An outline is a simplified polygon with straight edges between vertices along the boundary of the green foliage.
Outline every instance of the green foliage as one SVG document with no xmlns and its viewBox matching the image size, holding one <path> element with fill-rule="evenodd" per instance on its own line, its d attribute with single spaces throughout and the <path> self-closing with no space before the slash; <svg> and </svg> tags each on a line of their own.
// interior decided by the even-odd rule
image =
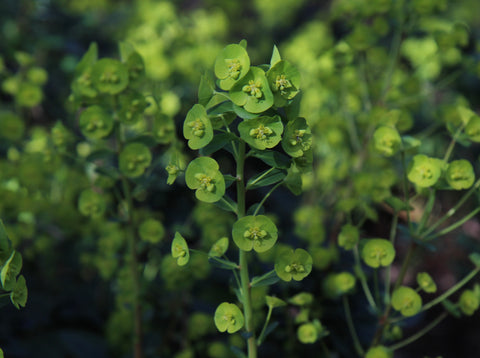
<svg viewBox="0 0 480 358">
<path fill-rule="evenodd" d="M 244 317 L 241 311 L 238 306 L 232 303 L 224 302 L 217 307 L 215 312 L 214 319 L 215 324 L 217 328 L 221 333 L 226 331 L 231 334 L 236 332 L 241 329 L 244 325 Z"/>
<path fill-rule="evenodd" d="M 267 217 L 263 215 L 256 216 L 246 216 L 236 221 L 233 225 L 232 232 L 232 236 L 235 243 L 241 250 L 250 251 L 253 249 L 258 252 L 264 252 L 272 248 L 277 240 L 278 234 L 276 225 Z"/>
<path fill-rule="evenodd" d="M 392 295 L 392 306 L 395 310 L 400 311 L 402 315 L 408 317 L 412 316 L 416 314 L 420 311 L 422 304 L 422 300 L 419 294 L 414 290 L 410 288 L 405 286 L 401 286 L 394 291 Z"/>
</svg>

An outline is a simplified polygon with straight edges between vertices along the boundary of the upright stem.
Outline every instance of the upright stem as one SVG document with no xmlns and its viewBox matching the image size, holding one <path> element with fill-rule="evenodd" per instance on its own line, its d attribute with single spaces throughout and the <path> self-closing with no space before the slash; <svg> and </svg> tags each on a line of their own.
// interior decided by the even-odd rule
<svg viewBox="0 0 480 358">
<path fill-rule="evenodd" d="M 136 249 L 137 243 L 137 239 L 133 224 L 135 223 L 133 215 L 134 209 L 131 193 L 130 185 L 126 177 L 122 175 L 121 179 L 123 194 L 127 204 L 127 234 L 131 277 L 133 285 L 133 358 L 143 358 L 143 340 L 142 317 L 142 312 L 140 302 L 140 292 L 141 288 L 140 281 L 140 277 L 138 269 L 138 257 Z M 116 134 L 117 152 L 120 153 L 123 147 L 123 143 L 121 130 L 121 126 L 119 123 L 116 128 Z"/>
<path fill-rule="evenodd" d="M 257 358 L 257 344 L 255 336 L 253 320 L 251 296 L 251 289 L 248 270 L 247 252 L 240 249 L 239 255 L 240 277 L 244 311 L 246 332 L 248 337 L 247 341 L 248 351 L 248 358 Z M 245 148 L 245 142 L 241 141 L 238 148 L 237 163 L 237 214 L 238 219 L 242 218 L 245 214 L 245 180 L 244 176 Z"/>
</svg>

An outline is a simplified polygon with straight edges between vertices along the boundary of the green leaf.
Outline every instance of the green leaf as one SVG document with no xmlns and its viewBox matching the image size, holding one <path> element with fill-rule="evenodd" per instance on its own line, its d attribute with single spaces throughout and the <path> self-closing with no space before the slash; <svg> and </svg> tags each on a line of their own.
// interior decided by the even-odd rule
<svg viewBox="0 0 480 358">
<path fill-rule="evenodd" d="M 177 263 L 179 266 L 183 266 L 187 264 L 189 260 L 190 256 L 188 245 L 186 241 L 180 233 L 176 232 L 173 241 L 172 239 L 171 250 L 172 257 L 177 259 Z"/>
<path fill-rule="evenodd" d="M 477 267 L 480 268 L 480 253 L 474 252 L 475 253 L 471 253 L 469 256 L 470 261 Z"/>
<path fill-rule="evenodd" d="M 123 62 L 127 61 L 127 60 L 132 53 L 135 52 L 135 48 L 133 46 L 130 42 L 122 41 L 119 43 L 119 47 L 120 57 Z"/>
<path fill-rule="evenodd" d="M 9 291 L 13 290 L 15 286 L 17 281 L 16 277 L 20 273 L 22 266 L 22 258 L 21 254 L 14 250 L 7 261 L 6 261 L 1 270 L 0 275 L 2 286 L 4 290 Z"/>
<path fill-rule="evenodd" d="M 238 269 L 239 267 L 237 263 L 214 256 L 209 256 L 208 260 L 210 264 L 211 264 L 215 267 L 222 269 L 233 270 Z"/>
<path fill-rule="evenodd" d="M 84 72 L 87 68 L 91 66 L 97 61 L 98 57 L 98 47 L 96 43 L 92 42 L 89 47 L 89 48 L 75 68 L 75 72 L 76 76 L 77 76 Z"/>
<path fill-rule="evenodd" d="M 11 242 L 7 234 L 2 220 L 0 220 L 0 266 L 4 264 L 9 258 L 11 255 L 12 251 L 12 247 Z"/>
<path fill-rule="evenodd" d="M 274 45 L 272 54 L 270 62 L 270 66 L 272 66 L 276 64 L 277 62 L 281 60 L 281 57 L 277 47 Z"/>
<path fill-rule="evenodd" d="M 233 184 L 235 182 L 237 182 L 237 177 L 227 174 L 225 174 L 224 177 L 225 183 L 225 187 L 227 188 Z"/>
<path fill-rule="evenodd" d="M 126 143 L 126 144 L 134 142 L 141 143 L 148 147 L 154 147 L 157 143 L 157 141 L 152 135 L 148 134 L 144 134 L 142 135 L 133 137 L 133 138 L 127 140 Z"/>
<path fill-rule="evenodd" d="M 112 161 L 115 157 L 115 152 L 109 149 L 103 148 L 102 149 L 96 150 L 91 153 L 86 157 L 86 161 L 91 162 L 98 161 L 96 160 L 108 161 L 106 162 Z"/>
<path fill-rule="evenodd" d="M 214 202 L 215 205 L 223 210 L 227 211 L 232 212 L 235 214 L 236 214 L 238 209 L 237 207 L 237 203 L 227 196 L 224 196 L 223 199 L 225 200 L 221 200 Z"/>
<path fill-rule="evenodd" d="M 204 147 L 199 150 L 200 155 L 205 156 L 209 156 L 214 153 L 223 148 L 227 145 L 233 140 L 238 140 L 240 139 L 233 134 L 231 133 L 226 132 L 228 133 L 222 133 L 216 134 L 214 135 L 212 140 Z"/>
<path fill-rule="evenodd" d="M 204 106 L 206 106 L 213 96 L 215 91 L 215 85 L 213 80 L 209 74 L 205 73 L 202 77 L 201 75 L 200 83 L 198 91 L 198 103 Z"/>
<path fill-rule="evenodd" d="M 293 194 L 299 196 L 302 192 L 302 177 L 300 171 L 296 168 L 295 164 L 291 166 L 293 167 L 289 168 L 288 173 L 284 180 L 284 183 L 287 187 Z"/>
<path fill-rule="evenodd" d="M 249 112 L 242 107 L 235 105 L 237 104 L 232 103 L 232 107 L 234 111 L 237 116 L 243 119 L 251 119 L 256 118 L 260 116 L 260 114 L 252 113 Z"/>
<path fill-rule="evenodd" d="M 273 168 L 271 168 L 259 174 L 252 178 L 247 182 L 246 189 L 250 190 L 264 186 L 272 185 L 281 181 L 285 179 L 287 175 L 287 173 L 285 170 Z"/>
<path fill-rule="evenodd" d="M 28 295 L 28 290 L 26 285 L 26 281 L 23 275 L 20 275 L 16 281 L 16 282 L 15 286 L 10 294 L 10 299 L 14 306 L 18 309 L 25 306 L 27 301 Z"/>
<path fill-rule="evenodd" d="M 212 245 L 212 246 L 208 253 L 209 257 L 220 257 L 224 255 L 228 249 L 229 244 L 229 240 L 228 237 L 223 237 L 219 239 Z"/>
<path fill-rule="evenodd" d="M 276 270 L 272 270 L 261 276 L 257 276 L 252 278 L 251 283 L 250 282 L 251 287 L 268 286 L 274 284 L 280 280 L 275 271 Z"/>
<path fill-rule="evenodd" d="M 252 156 L 256 157 L 272 167 L 282 169 L 288 169 L 291 164 L 291 159 L 283 154 L 276 151 L 271 151 L 267 150 L 261 151 L 254 149 L 252 149 Z"/>
<path fill-rule="evenodd" d="M 441 302 L 444 307 L 450 314 L 456 318 L 460 318 L 462 316 L 459 306 L 447 299 L 445 299 L 442 301 Z"/>
</svg>

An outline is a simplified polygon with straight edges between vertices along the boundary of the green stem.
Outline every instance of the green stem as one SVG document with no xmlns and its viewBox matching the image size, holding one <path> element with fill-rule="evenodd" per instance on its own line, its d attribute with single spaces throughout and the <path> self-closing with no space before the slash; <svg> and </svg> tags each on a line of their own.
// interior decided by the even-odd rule
<svg viewBox="0 0 480 358">
<path fill-rule="evenodd" d="M 385 281 L 385 285 L 384 304 L 389 306 L 390 302 L 390 290 L 389 290 L 391 283 L 391 265 L 390 265 L 386 268 Z M 394 217 L 393 215 L 392 223 L 390 231 L 389 241 L 394 245 L 398 223 L 398 219 L 399 217 L 398 212 L 395 212 Z"/>
<path fill-rule="evenodd" d="M 346 318 L 351 337 L 352 337 L 355 349 L 358 355 L 362 357 L 364 356 L 364 351 L 361 345 L 357 334 L 353 323 L 347 295 L 343 295 L 342 299 Z"/>
<path fill-rule="evenodd" d="M 367 300 L 372 308 L 376 311 L 377 310 L 377 306 L 374 299 L 372 294 L 365 277 L 365 274 L 362 268 L 359 257 L 358 248 L 359 247 L 355 247 L 353 251 L 354 252 L 355 264 L 359 273 L 358 277 L 359 277 L 361 284 L 363 290 Z"/>
<path fill-rule="evenodd" d="M 440 231 L 436 233 L 431 236 L 425 237 L 424 240 L 427 241 L 436 237 L 438 237 L 446 234 L 462 225 L 473 217 L 480 212 L 480 208 L 477 208 L 471 212 L 467 215 L 453 224 Z"/>
<path fill-rule="evenodd" d="M 480 271 L 480 267 L 477 267 L 474 269 L 466 276 L 460 281 L 435 299 L 426 304 L 422 307 L 421 311 L 425 311 L 438 304 L 453 294 L 465 285 L 469 281 Z"/>
<path fill-rule="evenodd" d="M 439 226 L 445 222 L 448 219 L 454 215 L 457 211 L 473 193 L 475 193 L 480 186 L 480 180 L 479 178 L 464 196 L 459 200 L 455 206 L 451 209 L 441 218 L 436 222 L 429 227 L 429 229 L 422 233 L 421 238 L 422 239 L 426 237 L 431 233 Z"/>
<path fill-rule="evenodd" d="M 247 252 L 240 249 L 239 256 L 240 276 L 244 315 L 246 332 L 248 336 L 247 342 L 248 350 L 248 358 L 257 358 L 257 344 L 255 336 L 253 320 L 253 314 L 251 298 L 251 289 L 248 268 Z M 245 152 L 246 146 L 245 142 L 241 141 L 238 148 L 237 165 L 237 218 L 239 219 L 245 216 L 246 207 L 245 206 L 245 181 L 244 174 Z"/>
<path fill-rule="evenodd" d="M 133 358 L 143 358 L 143 338 L 142 313 L 140 299 L 140 291 L 141 289 L 140 276 L 138 268 L 138 257 L 136 249 L 137 241 L 136 232 L 134 228 L 135 224 L 133 199 L 131 193 L 130 185 L 126 177 L 122 175 L 121 180 L 123 194 L 127 204 L 126 211 L 127 234 L 129 254 L 131 279 L 133 284 Z M 116 138 L 117 154 L 119 154 L 123 148 L 124 144 L 121 125 L 117 120 L 116 122 L 115 134 Z M 114 98 L 114 108 L 116 108 L 117 102 L 117 98 Z M 117 119 L 117 115 L 115 110 L 114 116 Z"/>
<path fill-rule="evenodd" d="M 446 318 L 449 314 L 446 312 L 444 312 L 428 325 L 418 332 L 408 338 L 389 347 L 390 349 L 395 350 L 396 350 L 405 346 L 411 343 L 420 338 L 430 331 Z"/>
<path fill-rule="evenodd" d="M 257 345 L 260 346 L 263 341 L 265 337 L 264 336 L 269 322 L 271 318 L 271 315 L 273 310 L 273 306 L 269 306 L 267 316 L 264 325 L 257 341 Z"/>
<path fill-rule="evenodd" d="M 253 214 L 253 216 L 256 216 L 259 210 L 263 205 L 266 200 L 273 192 L 275 190 L 281 185 L 283 184 L 283 181 L 276 184 L 276 185 L 271 188 L 269 192 L 268 192 L 257 206 Z"/>
</svg>

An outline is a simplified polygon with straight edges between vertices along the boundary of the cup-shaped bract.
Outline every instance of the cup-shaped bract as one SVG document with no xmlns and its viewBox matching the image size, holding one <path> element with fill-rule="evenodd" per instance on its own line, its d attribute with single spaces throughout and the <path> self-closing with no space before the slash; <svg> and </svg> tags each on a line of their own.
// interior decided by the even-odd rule
<svg viewBox="0 0 480 358">
<path fill-rule="evenodd" d="M 312 267 L 313 260 L 310 254 L 305 250 L 300 248 L 293 251 L 293 249 L 287 250 L 282 251 L 277 257 L 275 261 L 275 271 L 280 279 L 287 282 L 293 279 L 296 281 L 300 281 L 310 274 Z"/>
<path fill-rule="evenodd" d="M 26 78 L 32 83 L 36 85 L 43 85 L 47 82 L 48 78 L 48 72 L 44 69 L 40 67 L 31 67 L 26 73 Z"/>
<path fill-rule="evenodd" d="M 78 207 L 79 210 L 82 215 L 87 216 L 94 218 L 101 217 L 104 213 L 106 209 L 106 201 L 103 195 L 91 189 L 84 189 L 79 196 Z"/>
<path fill-rule="evenodd" d="M 244 318 L 243 314 L 237 305 L 233 304 L 234 303 L 222 302 L 217 308 L 214 315 L 214 319 L 215 325 L 220 332 L 234 333 L 240 330 L 244 325 Z"/>
<path fill-rule="evenodd" d="M 476 115 L 474 115 L 468 122 L 464 129 L 465 133 L 469 138 L 471 141 L 476 142 L 480 142 L 480 116 Z"/>
<path fill-rule="evenodd" d="M 250 251 L 253 249 L 257 252 L 265 252 L 274 246 L 278 236 L 278 231 L 273 221 L 266 216 L 262 215 L 256 216 L 246 216 L 241 218 L 234 223 L 232 231 L 233 240 L 240 249 L 246 251 Z"/>
<path fill-rule="evenodd" d="M 210 143 L 213 138 L 213 128 L 210 120 L 207 114 L 206 110 L 203 106 L 199 104 L 195 104 L 189 111 L 184 122 L 183 127 L 183 133 L 185 138 L 188 139 L 188 146 L 194 150 L 199 149 L 205 146 Z"/>
<path fill-rule="evenodd" d="M 224 255 L 228 249 L 229 243 L 229 239 L 226 237 L 222 237 L 215 242 L 210 249 L 208 255 L 211 257 L 220 257 Z"/>
<path fill-rule="evenodd" d="M 246 110 L 251 113 L 260 113 L 265 111 L 271 107 L 274 102 L 273 95 L 268 84 L 268 81 L 263 70 L 257 67 L 251 67 L 249 72 L 231 88 L 229 92 L 232 102 L 238 106 L 242 106 Z"/>
<path fill-rule="evenodd" d="M 76 76 L 72 83 L 72 91 L 75 96 L 92 98 L 96 96 L 98 92 L 97 91 L 94 86 L 94 83 L 92 77 L 92 66 L 86 67 L 83 71 Z"/>
<path fill-rule="evenodd" d="M 269 295 L 265 296 L 265 300 L 268 307 L 273 309 L 273 308 L 285 306 L 288 304 L 286 302 L 282 300 L 277 297 L 273 296 L 267 296 Z"/>
<path fill-rule="evenodd" d="M 409 287 L 405 286 L 401 286 L 394 291 L 392 295 L 392 307 L 396 310 L 400 312 L 403 316 L 408 317 L 412 316 L 420 312 L 422 305 L 422 300 L 420 296 L 416 291 Z"/>
<path fill-rule="evenodd" d="M 297 337 L 299 341 L 305 344 L 308 344 L 315 343 L 319 337 L 318 331 L 314 324 L 310 322 L 306 322 L 308 323 L 304 323 L 298 327 L 297 332 Z"/>
<path fill-rule="evenodd" d="M 274 147 L 282 140 L 283 126 L 280 116 L 276 116 L 272 117 L 264 116 L 245 120 L 239 123 L 238 128 L 241 138 L 252 147 L 261 150 Z"/>
<path fill-rule="evenodd" d="M 416 279 L 417 283 L 421 289 L 425 292 L 430 293 L 434 293 L 437 291 L 437 287 L 431 276 L 426 272 L 421 272 L 417 274 Z"/>
<path fill-rule="evenodd" d="M 418 154 L 414 156 L 412 161 L 409 166 L 407 176 L 409 180 L 420 187 L 431 187 L 437 182 L 441 175 L 442 169 L 442 161 L 436 158 L 432 158 L 422 154 Z"/>
<path fill-rule="evenodd" d="M 22 139 L 25 131 L 25 124 L 21 117 L 14 113 L 9 111 L 5 111 L 1 110 L 0 113 L 0 138 L 9 140 L 14 141 L 18 141 Z"/>
<path fill-rule="evenodd" d="M 2 268 L 0 272 L 1 283 L 4 290 L 10 291 L 16 286 L 17 276 L 20 272 L 22 267 L 22 258 L 21 254 L 16 251 L 13 251 L 9 258 L 5 263 Z"/>
<path fill-rule="evenodd" d="M 132 178 L 141 176 L 145 171 L 147 167 L 151 164 L 152 157 L 151 153 L 149 149 L 145 144 L 141 143 L 137 143 L 133 142 L 126 145 L 120 153 L 119 158 L 119 167 L 121 172 L 128 177 Z"/>
<path fill-rule="evenodd" d="M 96 89 L 100 92 L 114 95 L 120 93 L 128 86 L 129 78 L 128 70 L 126 65 L 117 60 L 109 58 L 104 58 L 97 61 L 93 66 L 91 76 Z"/>
<path fill-rule="evenodd" d="M 220 200 L 225 193 L 225 183 L 223 175 L 219 170 L 219 165 L 215 160 L 209 157 L 199 157 L 190 162 L 186 170 L 185 176 L 185 180 L 188 187 L 193 190 L 196 190 L 195 194 L 197 199 L 204 202 L 212 203 Z"/>
<path fill-rule="evenodd" d="M 214 66 L 214 71 L 216 76 L 219 80 L 218 84 L 220 88 L 227 91 L 231 89 L 233 85 L 243 78 L 249 71 L 250 67 L 250 59 L 246 50 L 241 46 L 237 44 L 230 44 L 223 49 L 217 57 Z"/>
<path fill-rule="evenodd" d="M 158 243 L 164 237 L 165 231 L 164 227 L 160 221 L 151 218 L 143 221 L 140 225 L 138 230 L 140 238 L 145 241 L 152 243 Z"/>
<path fill-rule="evenodd" d="M 167 144 L 172 142 L 175 138 L 175 124 L 174 120 L 170 117 L 161 113 L 157 113 L 154 120 L 153 127 L 153 135 L 156 141 L 161 144 Z"/>
<path fill-rule="evenodd" d="M 365 358 L 392 358 L 393 356 L 393 351 L 386 347 L 381 345 L 370 348 L 367 352 L 366 351 Z"/>
<path fill-rule="evenodd" d="M 33 84 L 28 82 L 24 82 L 19 85 L 18 91 L 15 98 L 18 105 L 30 108 L 35 106 L 39 104 L 43 99 L 43 93 L 39 85 Z"/>
<path fill-rule="evenodd" d="M 271 89 L 274 95 L 274 102 L 277 107 L 282 107 L 286 105 L 288 100 L 293 99 L 299 91 L 301 78 L 298 69 L 287 61 L 283 60 L 280 60 L 273 65 L 268 71 L 266 75 Z"/>
<path fill-rule="evenodd" d="M 377 268 L 381 266 L 389 266 L 393 261 L 395 257 L 395 250 L 391 242 L 385 239 L 368 239 L 364 245 L 362 249 L 361 254 L 362 258 L 367 265 L 373 268 Z"/>
<path fill-rule="evenodd" d="M 480 305 L 479 298 L 475 293 L 474 291 L 470 290 L 464 290 L 461 295 L 458 302 L 458 306 L 459 306 L 461 311 L 466 315 L 470 316 L 473 315 Z"/>
<path fill-rule="evenodd" d="M 114 126 L 114 122 L 113 117 L 106 112 L 103 108 L 97 105 L 92 105 L 86 109 L 80 114 L 79 121 L 79 126 L 82 133 L 86 138 L 93 139 L 101 139 L 107 136 L 111 133 Z"/>
<path fill-rule="evenodd" d="M 349 293 L 354 289 L 356 282 L 355 276 L 352 273 L 344 271 L 346 272 L 333 273 L 328 275 L 324 282 L 324 286 L 323 287 L 326 295 L 332 298 L 336 298 L 345 294 Z"/>
<path fill-rule="evenodd" d="M 379 126 L 375 131 L 373 137 L 375 150 L 388 157 L 393 155 L 400 149 L 401 145 L 401 138 L 396 128 L 387 126 Z"/>
<path fill-rule="evenodd" d="M 145 67 L 143 59 L 139 53 L 134 51 L 128 57 L 126 63 L 130 83 L 136 83 L 142 80 L 145 74 Z"/>
<path fill-rule="evenodd" d="M 144 96 L 137 92 L 133 91 L 129 91 L 126 93 L 121 95 L 119 100 L 120 104 L 120 110 L 118 113 L 118 117 L 120 121 L 124 124 L 129 125 L 133 125 L 137 123 L 143 119 L 143 115 L 144 111 L 147 106 L 147 103 Z"/>
<path fill-rule="evenodd" d="M 357 244 L 359 240 L 359 231 L 357 227 L 349 224 L 345 224 L 347 225 L 342 226 L 341 230 L 338 236 L 338 245 L 346 250 L 350 250 L 354 248 Z"/>
<path fill-rule="evenodd" d="M 26 285 L 26 281 L 23 275 L 20 275 L 16 281 L 16 283 L 12 290 L 10 294 L 10 298 L 13 305 L 18 309 L 25 306 L 27 301 L 28 295 L 28 290 Z"/>
<path fill-rule="evenodd" d="M 310 128 L 306 122 L 305 118 L 299 117 L 291 121 L 289 121 L 286 126 L 284 135 L 282 141 L 282 146 L 286 153 L 295 158 L 301 157 L 311 148 L 312 142 L 312 137 Z"/>
<path fill-rule="evenodd" d="M 177 259 L 177 263 L 179 266 L 183 266 L 187 264 L 189 260 L 190 256 L 188 245 L 186 241 L 182 235 L 180 233 L 176 232 L 173 241 L 172 239 L 171 249 L 171 253 L 173 258 Z"/>
<path fill-rule="evenodd" d="M 449 163 L 445 173 L 446 180 L 451 187 L 456 190 L 461 190 L 470 188 L 473 184 L 475 180 L 475 175 L 472 164 L 468 160 L 463 159 L 459 160 L 455 160 Z"/>
</svg>

